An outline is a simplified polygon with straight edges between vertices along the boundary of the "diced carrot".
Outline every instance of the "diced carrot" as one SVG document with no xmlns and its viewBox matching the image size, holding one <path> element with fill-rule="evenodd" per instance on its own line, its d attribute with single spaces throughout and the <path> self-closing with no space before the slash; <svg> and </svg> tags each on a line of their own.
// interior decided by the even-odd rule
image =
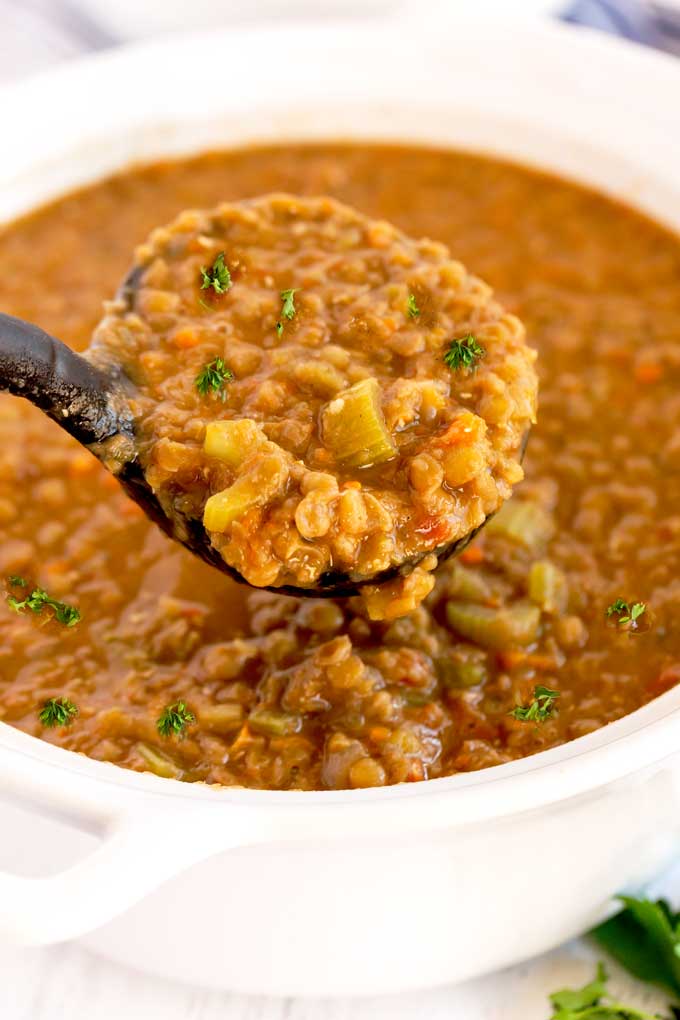
<svg viewBox="0 0 680 1020">
<path fill-rule="evenodd" d="M 230 749 L 230 753 L 233 753 L 239 750 L 248 744 L 252 740 L 252 735 L 246 720 L 231 746 Z"/>
<path fill-rule="evenodd" d="M 641 362 L 635 366 L 634 375 L 637 382 L 644 384 L 652 384 L 658 382 L 663 375 L 663 366 L 657 362 Z"/>
<path fill-rule="evenodd" d="M 50 561 L 45 564 L 46 571 L 51 574 L 61 574 L 65 573 L 70 569 L 67 560 L 63 559 L 56 559 Z"/>
<path fill-rule="evenodd" d="M 497 654 L 497 660 L 498 664 L 501 669 L 512 669 L 524 663 L 527 657 L 527 653 L 522 651 L 508 649 Z"/>
<path fill-rule="evenodd" d="M 680 664 L 676 664 L 663 669 L 661 673 L 647 683 L 647 689 L 650 694 L 655 697 L 669 690 L 680 683 Z"/>
<path fill-rule="evenodd" d="M 390 734 L 389 728 L 382 726 L 372 726 L 368 734 L 370 740 L 375 743 L 383 743 L 389 738 Z"/>
<path fill-rule="evenodd" d="M 468 411 L 461 411 L 454 419 L 445 431 L 435 439 L 437 443 L 445 445 L 472 445 L 482 439 L 486 431 L 486 424 L 482 418 Z"/>
<path fill-rule="evenodd" d="M 176 347 L 183 350 L 192 348 L 196 346 L 200 343 L 200 336 L 195 330 L 190 327 L 186 326 L 178 328 L 173 335 L 172 340 Z"/>
<path fill-rule="evenodd" d="M 419 760 L 413 760 L 410 764 L 408 773 L 406 779 L 407 782 L 418 782 L 422 781 L 426 778 L 424 764 Z"/>
<path fill-rule="evenodd" d="M 414 529 L 418 535 L 422 536 L 432 543 L 436 545 L 442 544 L 449 536 L 451 529 L 451 525 L 446 519 L 433 515 L 428 515 L 418 520 Z"/>
<path fill-rule="evenodd" d="M 477 565 L 484 562 L 485 556 L 484 550 L 482 546 L 478 544 L 468 546 L 460 555 L 459 558 L 462 563 L 469 565 Z"/>
<path fill-rule="evenodd" d="M 92 455 L 86 452 L 74 454 L 69 464 L 68 469 L 69 476 L 76 478 L 86 475 L 94 471 L 97 466 L 97 459 Z"/>
<path fill-rule="evenodd" d="M 558 664 L 555 658 L 550 655 L 531 653 L 519 650 L 508 649 L 497 654 L 497 660 L 500 667 L 504 669 L 512 669 L 521 665 L 540 671 L 553 670 L 557 668 Z"/>
</svg>

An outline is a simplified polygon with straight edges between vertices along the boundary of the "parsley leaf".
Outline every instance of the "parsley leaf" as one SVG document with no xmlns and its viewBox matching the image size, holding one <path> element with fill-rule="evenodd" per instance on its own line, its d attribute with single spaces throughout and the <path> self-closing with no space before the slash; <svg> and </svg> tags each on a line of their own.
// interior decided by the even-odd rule
<svg viewBox="0 0 680 1020">
<path fill-rule="evenodd" d="M 550 1002 L 556 1010 L 569 1011 L 581 1010 L 597 1004 L 606 993 L 606 985 L 608 976 L 604 965 L 600 962 L 597 968 L 596 978 L 590 983 L 578 990 L 564 989 L 550 995 Z"/>
<path fill-rule="evenodd" d="M 642 980 L 660 985 L 680 999 L 680 913 L 674 913 L 665 900 L 653 901 L 628 897 L 620 897 L 625 909 L 593 930 L 591 934 L 615 959 L 635 976 Z"/>
<path fill-rule="evenodd" d="M 183 736 L 185 727 L 195 721 L 195 716 L 189 709 L 184 701 L 180 700 L 164 709 L 157 721 L 157 730 L 162 737 L 169 737 L 173 735 Z"/>
<path fill-rule="evenodd" d="M 523 722 L 545 722 L 552 714 L 555 708 L 555 702 L 560 697 L 560 693 L 539 685 L 534 687 L 534 698 L 528 706 L 517 705 L 509 714 L 514 718 Z"/>
<path fill-rule="evenodd" d="M 58 698 L 52 697 L 43 706 L 39 713 L 39 719 L 43 726 L 51 728 L 59 726 L 66 726 L 70 725 L 78 714 L 78 708 L 71 700 L 65 697 Z"/>
<path fill-rule="evenodd" d="M 296 316 L 296 310 L 294 302 L 294 295 L 300 288 L 291 288 L 280 292 L 280 298 L 282 302 L 281 317 L 291 320 Z M 281 337 L 284 327 L 283 321 L 279 320 L 276 324 L 277 335 Z"/>
<path fill-rule="evenodd" d="M 444 362 L 453 372 L 462 369 L 472 371 L 476 369 L 478 360 L 484 357 L 486 353 L 485 349 L 480 345 L 472 334 L 468 334 L 465 338 L 451 340 L 448 349 L 444 355 Z"/>
<path fill-rule="evenodd" d="M 26 609 L 36 614 L 41 614 L 44 608 L 48 607 L 52 609 L 54 618 L 61 624 L 67 627 L 75 626 L 81 620 L 81 615 L 78 609 L 71 605 L 61 602 L 50 597 L 47 592 L 40 588 L 34 587 L 25 599 L 19 599 L 13 595 L 8 595 L 7 602 L 11 609 L 20 614 Z M 16 575 L 12 575 L 7 579 L 11 585 L 17 587 L 27 587 L 27 583 L 23 578 Z"/>
<path fill-rule="evenodd" d="M 414 294 L 410 293 L 408 297 L 407 306 L 407 313 L 410 318 L 417 318 L 420 314 L 420 309 L 417 304 L 416 298 Z"/>
<path fill-rule="evenodd" d="M 227 292 L 232 285 L 231 275 L 229 270 L 224 261 L 225 253 L 221 251 L 216 257 L 210 269 L 204 266 L 200 269 L 202 281 L 201 288 L 203 290 L 212 288 L 216 294 L 222 294 Z"/>
<path fill-rule="evenodd" d="M 213 361 L 207 364 L 195 378 L 195 386 L 199 393 L 204 396 L 211 392 L 220 396 L 223 402 L 226 398 L 226 393 L 225 389 L 226 383 L 234 379 L 233 374 L 221 357 L 215 357 Z"/>
<path fill-rule="evenodd" d="M 657 1016 L 653 1016 L 645 1012 L 613 1002 L 602 1002 L 607 995 L 607 984 L 608 976 L 602 962 L 598 966 L 596 978 L 581 989 L 563 989 L 551 995 L 550 999 L 554 1012 L 549 1020 L 662 1020 Z"/>
<path fill-rule="evenodd" d="M 621 598 L 618 598 L 606 608 L 606 615 L 609 619 L 613 616 L 619 617 L 616 621 L 617 625 L 634 624 L 646 612 L 646 604 L 641 602 L 636 602 L 631 605 Z"/>
</svg>

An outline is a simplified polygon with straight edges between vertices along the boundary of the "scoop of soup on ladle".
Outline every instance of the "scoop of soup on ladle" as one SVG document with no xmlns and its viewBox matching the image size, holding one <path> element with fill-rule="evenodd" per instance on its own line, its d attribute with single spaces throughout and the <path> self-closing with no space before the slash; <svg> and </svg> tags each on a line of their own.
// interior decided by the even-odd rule
<svg viewBox="0 0 680 1020">
<path fill-rule="evenodd" d="M 396 616 L 414 607 L 433 585 L 430 574 L 439 560 L 461 551 L 522 477 L 521 458 L 536 406 L 535 352 L 527 345 L 523 325 L 496 302 L 490 289 L 435 241 L 412 239 L 388 223 L 372 220 L 334 200 L 276 194 L 206 210 L 184 212 L 137 249 L 131 269 L 94 333 L 90 347 L 81 357 L 34 325 L 0 314 L 0 386 L 38 406 L 99 458 L 154 521 L 197 556 L 250 585 L 303 596 L 365 594 L 370 616 Z"/>
</svg>

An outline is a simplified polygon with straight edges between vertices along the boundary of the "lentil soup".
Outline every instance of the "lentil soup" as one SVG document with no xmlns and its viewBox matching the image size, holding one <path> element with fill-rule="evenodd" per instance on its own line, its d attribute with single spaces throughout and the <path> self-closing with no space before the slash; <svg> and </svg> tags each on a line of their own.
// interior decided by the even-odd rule
<svg viewBox="0 0 680 1020">
<path fill-rule="evenodd" d="M 632 711 L 680 680 L 680 515 L 680 241 L 640 215 L 584 188 L 499 161 L 451 152 L 391 146 L 320 145 L 246 149 L 131 170 L 65 198 L 6 228 L 0 236 L 0 308 L 40 324 L 78 349 L 86 347 L 106 300 L 126 270 L 131 248 L 182 210 L 282 190 L 302 195 L 330 194 L 417 237 L 432 237 L 493 286 L 502 304 L 525 323 L 530 343 L 539 351 L 540 405 L 524 465 L 526 476 L 513 497 L 460 558 L 442 566 L 428 599 L 410 615 L 391 621 L 371 621 L 362 601 L 306 600 L 243 589 L 160 535 L 94 458 L 27 404 L 8 396 L 0 397 L 0 568 L 8 595 L 0 611 L 0 716 L 15 727 L 93 757 L 179 779 L 277 789 L 347 788 L 419 780 L 491 766 L 576 738 Z"/>
<path fill-rule="evenodd" d="M 414 609 L 435 584 L 424 563 L 438 564 L 434 551 L 461 544 L 507 499 L 522 476 L 520 457 L 536 406 L 535 352 L 527 346 L 521 321 L 501 309 L 488 286 L 451 257 L 440 241 L 415 241 L 385 221 L 371 219 L 332 199 L 274 194 L 205 211 L 187 210 L 138 248 L 129 281 L 96 330 L 91 356 L 106 367 L 111 360 L 135 386 L 130 398 L 139 460 L 168 518 L 180 532 L 186 521 L 200 520 L 224 561 L 253 586 L 309 591 L 405 573 L 404 579 L 368 594 L 367 606 L 372 618 L 390 618 Z"/>
</svg>

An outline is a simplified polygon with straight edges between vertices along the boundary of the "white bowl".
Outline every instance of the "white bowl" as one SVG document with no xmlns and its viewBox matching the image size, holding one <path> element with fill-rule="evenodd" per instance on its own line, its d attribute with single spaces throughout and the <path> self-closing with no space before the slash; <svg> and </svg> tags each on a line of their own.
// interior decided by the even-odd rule
<svg viewBox="0 0 680 1020">
<path fill-rule="evenodd" d="M 626 718 L 563 747 L 482 772 L 379 790 L 301 793 L 214 789 L 128 772 L 69 753 L 0 724 L 0 864 L 0 930 L 9 938 L 36 945 L 87 935 L 87 944 L 111 958 L 173 978 L 243 991 L 318 995 L 392 992 L 470 977 L 538 953 L 585 929 L 604 915 L 611 895 L 649 880 L 679 849 L 680 691 L 672 691 Z M 586 32 L 558 26 L 510 28 L 460 19 L 401 31 L 303 28 L 217 33 L 134 48 L 75 64 L 0 92 L 3 155 L 0 164 L 0 218 L 11 217 L 56 194 L 135 160 L 258 139 L 351 138 L 422 140 L 500 153 L 589 182 L 680 228 L 678 97 L 680 68 L 670 59 Z"/>
</svg>

